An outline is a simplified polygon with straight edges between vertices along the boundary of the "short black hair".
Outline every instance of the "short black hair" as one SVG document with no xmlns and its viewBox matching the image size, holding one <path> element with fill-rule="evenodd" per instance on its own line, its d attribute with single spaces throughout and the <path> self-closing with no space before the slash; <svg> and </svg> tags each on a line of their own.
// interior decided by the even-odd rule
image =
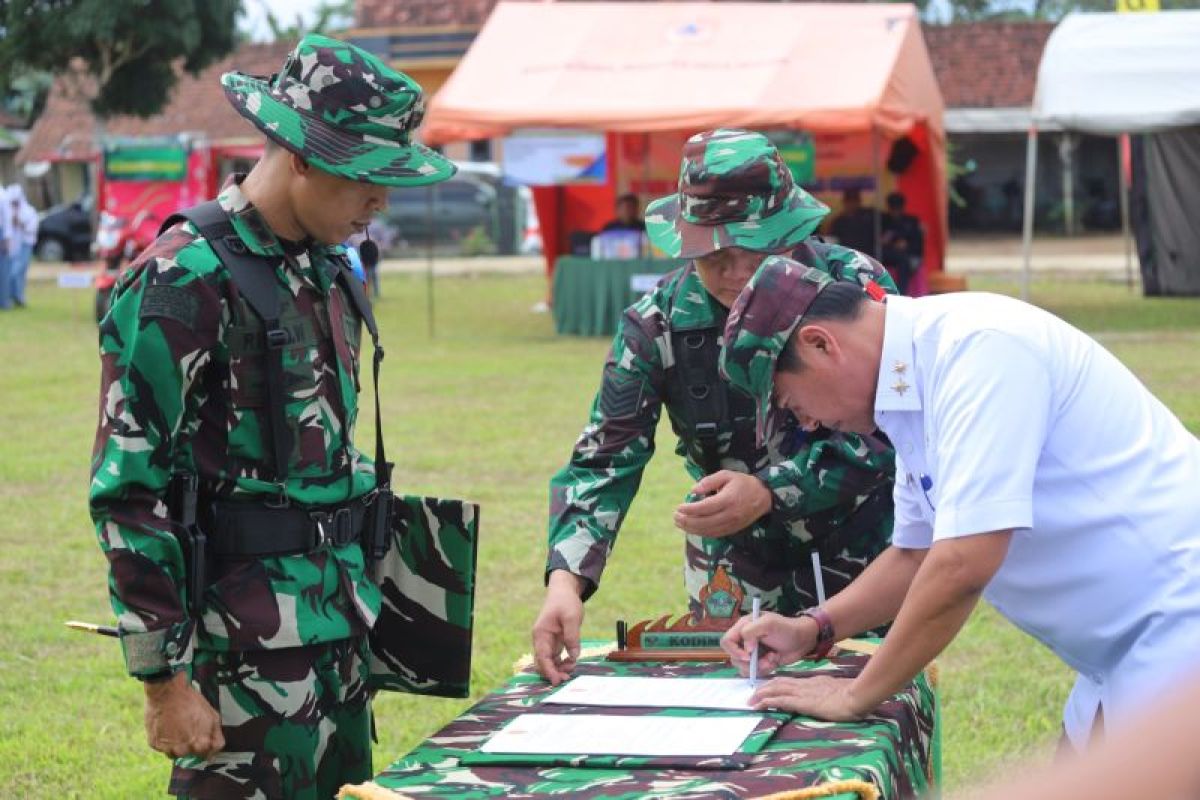
<svg viewBox="0 0 1200 800">
<path fill-rule="evenodd" d="M 803 368 L 796 345 L 796 335 L 804 325 L 820 322 L 839 321 L 853 322 L 859 318 L 868 299 L 865 289 L 858 284 L 846 281 L 838 281 L 823 289 L 813 301 L 777 358 L 776 370 L 784 372 L 798 372 Z"/>
<path fill-rule="evenodd" d="M 906 202 L 904 195 L 899 192 L 892 192 L 887 195 L 886 200 L 887 209 L 896 210 L 904 209 Z"/>
</svg>

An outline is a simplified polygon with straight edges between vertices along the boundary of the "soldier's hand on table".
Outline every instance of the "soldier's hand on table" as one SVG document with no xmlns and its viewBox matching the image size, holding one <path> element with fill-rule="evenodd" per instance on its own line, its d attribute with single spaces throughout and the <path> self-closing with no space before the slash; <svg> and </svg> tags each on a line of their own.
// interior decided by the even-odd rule
<svg viewBox="0 0 1200 800">
<path fill-rule="evenodd" d="M 160 683 L 148 683 L 144 684 L 146 698 L 144 719 L 148 742 L 151 748 L 173 758 L 188 756 L 199 756 L 207 760 L 222 750 L 225 745 L 218 713 L 198 691 L 192 687 L 185 673 L 179 672 L 170 679 Z"/>
<path fill-rule="evenodd" d="M 565 570 L 556 570 L 551 573 L 543 606 L 533 626 L 532 639 L 535 666 L 539 674 L 555 686 L 569 678 L 580 652 L 580 633 L 584 612 L 581 598 L 582 588 L 582 579 Z M 563 655 L 564 647 L 567 653 L 565 659 Z"/>
<path fill-rule="evenodd" d="M 708 537 L 721 537 L 734 534 L 748 526 L 769 512 L 772 506 L 772 494 L 765 484 L 754 476 L 729 470 L 721 470 L 700 480 L 692 489 L 692 493 L 703 498 L 694 502 L 680 504 L 674 514 L 674 522 L 677 527 L 690 534 Z"/>
<path fill-rule="evenodd" d="M 750 704 L 757 710 L 779 710 L 835 722 L 855 721 L 863 718 L 869 712 L 862 710 L 852 693 L 853 679 L 821 676 L 799 678 L 776 677 L 760 686 L 750 699 Z"/>
<path fill-rule="evenodd" d="M 809 617 L 791 618 L 767 611 L 756 620 L 744 615 L 722 636 L 721 645 L 743 677 L 748 675 L 750 662 L 755 645 L 759 645 L 758 675 L 768 675 L 780 666 L 795 662 L 814 649 L 818 634 L 817 625 Z"/>
</svg>

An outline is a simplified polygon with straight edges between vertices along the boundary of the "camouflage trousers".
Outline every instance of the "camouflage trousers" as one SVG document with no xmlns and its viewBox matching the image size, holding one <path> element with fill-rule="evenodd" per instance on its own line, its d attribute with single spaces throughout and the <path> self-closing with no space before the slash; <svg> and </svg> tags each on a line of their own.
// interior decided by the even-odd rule
<svg viewBox="0 0 1200 800">
<path fill-rule="evenodd" d="M 226 749 L 208 761 L 193 757 L 176 760 L 169 792 L 180 797 L 204 800 L 248 799 L 277 800 L 329 800 L 344 783 L 357 783 L 371 779 L 371 723 L 370 696 L 365 685 L 369 670 L 365 636 L 328 643 L 288 649 L 235 652 L 197 651 L 193 662 L 193 684 L 220 713 Z"/>
<path fill-rule="evenodd" d="M 743 592 L 743 612 L 750 612 L 753 596 L 761 597 L 763 609 L 791 616 L 818 603 L 812 557 L 814 550 L 819 551 L 823 586 L 826 598 L 831 597 L 849 584 L 880 554 L 889 546 L 893 524 L 892 502 L 889 490 L 869 509 L 870 513 L 854 520 L 854 528 L 837 534 L 836 548 L 828 546 L 829 539 L 820 540 L 815 548 L 812 541 L 803 540 L 784 527 L 767 521 L 731 536 L 715 538 L 687 535 L 685 549 L 685 582 L 688 590 L 690 611 L 696 616 L 701 612 L 700 591 L 722 566 Z"/>
</svg>

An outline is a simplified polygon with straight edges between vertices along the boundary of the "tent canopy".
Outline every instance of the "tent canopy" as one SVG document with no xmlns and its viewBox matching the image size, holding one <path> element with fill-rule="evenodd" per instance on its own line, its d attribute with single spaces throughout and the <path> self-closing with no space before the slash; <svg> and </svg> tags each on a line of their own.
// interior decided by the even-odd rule
<svg viewBox="0 0 1200 800">
<path fill-rule="evenodd" d="M 605 132 L 611 156 L 628 137 L 696 132 L 717 127 L 800 130 L 817 135 L 864 136 L 880 154 L 888 151 L 879 146 L 907 136 L 917 155 L 897 171 L 896 184 L 926 229 L 926 268 L 941 270 L 946 240 L 947 199 L 942 98 L 913 6 L 904 4 L 821 3 L 817 4 L 671 2 L 499 3 L 450 78 L 432 100 L 421 134 L 426 143 L 504 137 L 519 129 L 560 128 Z M 611 208 L 617 169 L 609 158 L 609 182 L 603 187 L 566 186 L 534 188 L 548 265 L 568 246 L 569 232 L 594 230 Z"/>
<path fill-rule="evenodd" d="M 816 132 L 879 131 L 893 139 L 924 122 L 941 147 L 943 104 L 914 9 L 911 5 L 730 3 L 547 3 L 503 2 L 499 3 L 452 76 L 432 101 L 422 136 L 430 143 L 503 136 L 518 128 L 559 127 L 624 132 L 699 130 L 722 126 L 755 128 L 786 127 Z"/>
<path fill-rule="evenodd" d="M 1152 132 L 1200 123 L 1200 10 L 1136 14 L 1102 13 L 1069 14 L 1049 37 L 1039 69 L 1033 117 L 1039 128 L 1050 122 L 1070 130 L 1101 134 Z"/>
</svg>

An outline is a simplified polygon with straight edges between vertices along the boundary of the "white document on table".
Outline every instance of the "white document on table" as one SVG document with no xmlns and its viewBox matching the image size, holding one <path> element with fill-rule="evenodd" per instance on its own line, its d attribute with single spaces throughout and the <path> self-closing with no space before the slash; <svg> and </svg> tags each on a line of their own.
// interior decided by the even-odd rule
<svg viewBox="0 0 1200 800">
<path fill-rule="evenodd" d="M 518 716 L 488 740 L 480 749 L 484 753 L 527 754 L 662 756 L 725 756 L 735 754 L 763 717 L 751 715 L 735 715 L 716 717 L 619 716 L 598 714 L 548 714 L 526 713 Z"/>
<path fill-rule="evenodd" d="M 755 689 L 745 678 L 716 679 L 696 678 L 591 676 L 579 676 L 568 681 L 560 689 L 544 699 L 544 703 L 593 706 L 718 709 L 727 710 L 754 710 L 748 702 Z"/>
</svg>

